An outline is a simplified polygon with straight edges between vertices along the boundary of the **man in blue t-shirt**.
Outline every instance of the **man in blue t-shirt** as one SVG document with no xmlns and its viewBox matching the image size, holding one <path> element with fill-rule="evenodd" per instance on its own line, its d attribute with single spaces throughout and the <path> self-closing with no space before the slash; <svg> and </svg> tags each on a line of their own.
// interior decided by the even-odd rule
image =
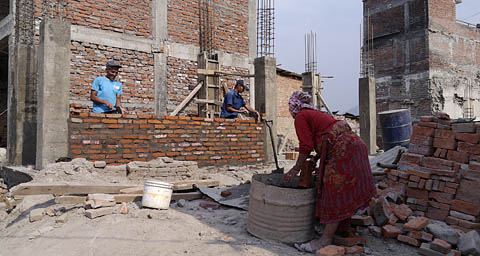
<svg viewBox="0 0 480 256">
<path fill-rule="evenodd" d="M 259 113 L 254 109 L 247 105 L 243 98 L 240 94 L 246 90 L 247 92 L 249 89 L 245 84 L 244 80 L 237 80 L 236 84 L 233 90 L 230 91 L 225 94 L 220 117 L 223 118 L 234 119 L 238 117 L 238 113 L 244 113 L 248 114 L 248 111 L 253 112 L 257 120 L 260 118 Z M 247 108 L 242 110 L 242 106 L 243 107 Z"/>
<path fill-rule="evenodd" d="M 123 110 L 121 106 L 121 102 L 122 86 L 120 82 L 116 80 L 121 65 L 112 60 L 109 60 L 106 65 L 106 75 L 101 77 L 97 77 L 92 83 L 90 99 L 93 101 L 93 112 L 98 113 L 123 113 Z"/>
</svg>

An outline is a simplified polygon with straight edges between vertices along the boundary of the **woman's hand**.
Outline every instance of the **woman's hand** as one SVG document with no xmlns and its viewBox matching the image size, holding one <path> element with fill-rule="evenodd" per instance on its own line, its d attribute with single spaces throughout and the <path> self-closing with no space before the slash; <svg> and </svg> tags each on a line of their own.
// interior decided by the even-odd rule
<svg viewBox="0 0 480 256">
<path fill-rule="evenodd" d="M 292 183 L 294 179 L 294 178 L 299 172 L 299 170 L 294 167 L 290 170 L 290 171 L 285 174 L 284 175 L 284 181 L 290 183 Z"/>
</svg>

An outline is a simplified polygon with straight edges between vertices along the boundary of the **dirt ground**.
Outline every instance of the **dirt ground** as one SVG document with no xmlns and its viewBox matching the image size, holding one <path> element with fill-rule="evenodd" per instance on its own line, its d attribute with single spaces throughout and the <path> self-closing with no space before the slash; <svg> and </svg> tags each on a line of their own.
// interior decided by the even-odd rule
<svg viewBox="0 0 480 256">
<path fill-rule="evenodd" d="M 51 196 L 41 196 L 25 201 L 4 220 L 0 221 L 0 256 L 15 255 L 21 256 L 86 255 L 220 255 L 311 255 L 299 252 L 291 246 L 279 242 L 262 240 L 252 236 L 247 231 L 248 211 L 223 206 L 218 210 L 199 208 L 199 203 L 206 200 L 202 199 L 188 201 L 182 208 L 173 201 L 168 210 L 141 209 L 140 203 L 128 203 L 130 212 L 126 215 L 114 214 L 92 219 L 86 218 L 82 205 L 67 205 L 66 223 L 56 223 L 56 217 L 45 216 L 42 220 L 30 223 L 28 217 L 29 210 L 40 207 L 53 208 L 60 206 L 54 204 Z M 226 168 L 221 170 L 201 169 L 208 177 L 219 180 L 222 186 L 232 186 L 247 182 L 253 174 L 273 171 L 273 166 L 256 167 Z M 364 255 L 417 255 L 417 249 L 394 241 L 372 237 L 366 229 L 357 229 L 358 233 L 368 239 Z M 287 169 L 290 165 L 283 163 Z"/>
</svg>

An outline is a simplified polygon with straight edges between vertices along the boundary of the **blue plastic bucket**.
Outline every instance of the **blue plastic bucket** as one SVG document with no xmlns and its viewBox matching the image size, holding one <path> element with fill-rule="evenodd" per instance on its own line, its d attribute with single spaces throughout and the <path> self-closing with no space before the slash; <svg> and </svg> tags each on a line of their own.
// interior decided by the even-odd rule
<svg viewBox="0 0 480 256">
<path fill-rule="evenodd" d="M 408 109 L 398 109 L 396 110 L 385 111 L 379 113 L 379 119 L 382 132 L 382 136 L 384 145 L 384 150 L 386 151 L 398 145 L 401 146 L 408 147 L 411 135 L 412 135 L 412 124 L 410 110 Z"/>
</svg>

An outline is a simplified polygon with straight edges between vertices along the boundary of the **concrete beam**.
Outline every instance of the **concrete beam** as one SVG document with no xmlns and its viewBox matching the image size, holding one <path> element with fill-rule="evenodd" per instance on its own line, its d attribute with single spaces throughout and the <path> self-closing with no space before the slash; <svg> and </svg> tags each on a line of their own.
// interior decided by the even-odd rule
<svg viewBox="0 0 480 256">
<path fill-rule="evenodd" d="M 151 53 L 154 46 L 154 42 L 152 39 L 148 39 L 104 30 L 85 27 L 84 26 L 72 25 L 71 28 L 71 40 L 89 43 L 109 46 L 119 48 L 133 50 L 143 52 Z"/>
<path fill-rule="evenodd" d="M 273 120 L 272 131 L 274 141 L 278 144 L 276 128 L 277 122 L 277 108 L 276 67 L 276 59 L 269 57 L 262 57 L 255 59 L 255 94 L 256 110 L 266 114 L 266 119 Z M 264 142 L 265 162 L 272 162 L 273 158 L 273 151 L 269 135 L 270 137 L 269 131 L 265 131 L 264 136 Z"/>
<path fill-rule="evenodd" d="M 365 9 L 363 15 L 364 17 L 368 17 L 368 15 L 373 15 L 378 13 L 383 12 L 390 9 L 403 5 L 413 0 L 394 0 L 385 5 L 383 5 L 374 9 L 371 9 L 367 11 L 369 12 L 365 12 Z"/>
<path fill-rule="evenodd" d="M 38 62 L 38 81 L 37 134 L 36 169 L 43 169 L 48 163 L 54 163 L 56 159 L 68 156 L 69 149 L 68 136 L 69 100 L 70 78 L 70 67 L 71 53 L 70 49 L 71 41 L 70 33 L 71 31 L 70 24 L 58 19 L 51 19 L 45 18 L 40 25 L 40 43 L 38 47 L 37 64 Z"/>
<path fill-rule="evenodd" d="M 200 53 L 200 48 L 195 46 L 169 42 L 166 48 L 166 54 L 171 57 L 193 61 L 197 61 Z M 222 58 L 222 66 L 232 66 L 247 69 L 251 68 L 251 64 L 249 56 L 245 56 L 243 55 L 226 53 L 217 51 L 221 60 Z"/>
<path fill-rule="evenodd" d="M 1 40 L 10 35 L 13 33 L 14 25 L 13 15 L 11 14 L 9 14 L 9 15 L 0 21 L 0 40 Z"/>
<path fill-rule="evenodd" d="M 376 154 L 376 95 L 375 78 L 360 78 L 359 81 L 359 104 L 360 126 L 360 134 L 362 139 L 368 147 L 369 154 Z"/>
</svg>

